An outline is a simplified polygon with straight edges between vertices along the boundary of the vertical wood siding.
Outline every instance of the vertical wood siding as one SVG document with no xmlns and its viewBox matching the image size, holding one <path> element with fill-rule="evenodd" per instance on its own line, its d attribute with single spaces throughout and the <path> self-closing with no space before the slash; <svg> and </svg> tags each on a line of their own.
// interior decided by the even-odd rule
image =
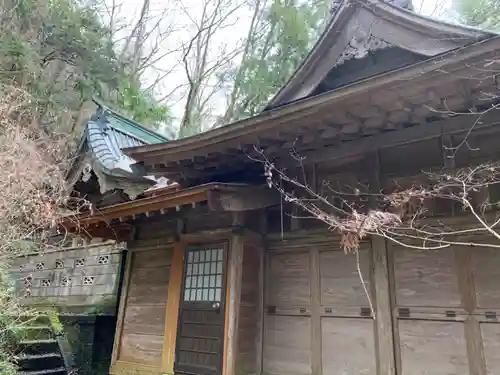
<svg viewBox="0 0 500 375">
<path fill-rule="evenodd" d="M 374 374 L 376 368 L 373 320 L 360 315 L 369 311 L 369 303 L 363 288 L 357 268 L 355 255 L 342 252 L 337 238 L 326 232 L 323 238 L 306 238 L 282 241 L 279 239 L 268 242 L 266 281 L 266 297 L 263 369 L 265 374 L 279 375 L 290 374 L 302 375 L 317 374 Z M 370 249 L 364 246 L 360 253 L 361 273 L 366 282 L 367 289 L 370 290 L 370 270 L 371 266 Z"/>
<path fill-rule="evenodd" d="M 165 326 L 165 322 L 173 249 L 172 239 L 169 235 L 168 225 L 163 231 L 159 231 L 161 224 L 146 226 L 142 231 L 140 227 L 138 239 L 129 243 L 128 263 L 128 278 L 124 284 L 127 289 L 122 291 L 123 295 L 120 308 L 122 314 L 119 318 L 118 326 L 120 330 L 115 339 L 115 348 L 114 359 L 110 373 L 115 374 L 157 374 L 161 373 Z"/>
</svg>

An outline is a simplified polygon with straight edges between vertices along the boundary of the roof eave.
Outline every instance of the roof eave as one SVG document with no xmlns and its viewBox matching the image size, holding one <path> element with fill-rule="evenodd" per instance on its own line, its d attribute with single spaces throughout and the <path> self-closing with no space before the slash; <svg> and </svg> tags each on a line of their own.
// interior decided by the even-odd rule
<svg viewBox="0 0 500 375">
<path fill-rule="evenodd" d="M 277 107 L 293 100 L 293 93 L 298 91 L 313 70 L 317 68 L 317 62 L 323 59 L 340 35 L 339 31 L 359 9 L 364 7 L 368 9 L 374 14 L 385 20 L 403 26 L 409 30 L 413 30 L 438 40 L 440 36 L 445 35 L 451 40 L 455 41 L 457 45 L 442 52 L 449 52 L 453 50 L 494 36 L 499 34 L 470 27 L 458 25 L 432 19 L 385 2 L 383 3 L 378 0 L 359 0 L 355 3 L 345 1 L 332 19 L 320 38 L 306 58 L 289 80 L 271 100 L 265 108 L 264 111 Z M 400 48 L 411 50 L 400 45 Z M 428 55 L 432 57 L 436 55 Z"/>
<path fill-rule="evenodd" d="M 131 201 L 108 206 L 100 209 L 96 212 L 82 214 L 76 217 L 73 215 L 62 218 L 60 224 L 67 229 L 74 228 L 83 227 L 109 221 L 157 211 L 210 200 L 210 192 L 216 191 L 235 192 L 242 188 L 246 188 L 250 186 L 245 184 L 227 184 L 214 182 L 208 184 L 200 185 L 190 188 L 167 191 L 162 194 L 154 195 Z"/>
<path fill-rule="evenodd" d="M 265 108 L 264 111 L 271 109 L 277 106 L 289 92 L 302 82 L 313 67 L 314 63 L 322 57 L 324 50 L 334 43 L 337 37 L 339 28 L 343 26 L 343 25 L 356 10 L 356 5 L 349 2 L 344 2 L 338 10 L 327 26 L 317 42 L 306 57 L 295 71 L 288 81 L 277 93 L 270 101 Z M 327 45 L 325 49 L 325 44 Z"/>
<path fill-rule="evenodd" d="M 285 118 L 299 111 L 305 111 L 313 107 L 351 96 L 368 88 L 372 89 L 416 75 L 422 76 L 426 72 L 435 71 L 452 62 L 462 61 L 482 55 L 500 49 L 500 35 L 477 43 L 466 48 L 436 57 L 389 73 L 385 73 L 339 89 L 310 98 L 303 99 L 259 114 L 253 117 L 238 121 L 231 124 L 189 137 L 167 143 L 123 149 L 123 152 L 141 162 L 152 156 L 159 154 L 163 156 L 171 155 L 168 160 L 177 160 L 175 155 L 185 152 L 204 148 L 207 143 L 217 144 L 246 135 L 258 132 L 261 125 L 270 121 L 284 121 Z"/>
</svg>

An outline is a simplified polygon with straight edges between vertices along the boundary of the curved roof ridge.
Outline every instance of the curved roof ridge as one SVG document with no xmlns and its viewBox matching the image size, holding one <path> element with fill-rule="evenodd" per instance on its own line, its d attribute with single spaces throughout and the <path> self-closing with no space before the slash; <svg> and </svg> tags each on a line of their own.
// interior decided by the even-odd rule
<svg viewBox="0 0 500 375">
<path fill-rule="evenodd" d="M 111 116 L 119 121 L 124 122 L 131 126 L 131 131 L 128 131 L 119 126 L 115 124 L 108 121 L 108 125 L 119 131 L 144 142 L 145 144 L 149 143 L 166 142 L 170 140 L 163 135 L 116 111 L 95 99 L 92 99 L 93 101 L 103 113 L 105 117 Z M 137 130 L 141 133 L 143 133 L 142 136 L 133 130 Z M 144 134 L 150 139 L 144 139 Z"/>
<path fill-rule="evenodd" d="M 325 70 L 330 70 L 325 66 L 329 64 L 332 69 L 334 62 L 349 45 L 350 41 L 360 29 L 359 25 L 365 23 L 368 29 L 364 32 L 395 46 L 424 56 L 433 57 L 500 34 L 467 26 L 447 22 L 424 16 L 382 0 L 344 0 L 333 14 L 331 19 L 324 31 L 312 49 L 287 82 L 275 95 L 269 102 L 264 110 L 268 110 L 305 97 L 314 90 L 324 77 Z M 384 32 L 384 28 L 376 24 L 375 19 L 391 25 L 398 29 L 397 33 Z M 402 40 L 399 44 L 395 43 L 400 36 L 402 30 L 407 30 L 410 37 Z M 415 42 L 417 34 L 428 36 L 427 40 L 420 40 L 421 45 Z M 322 69 L 324 73 L 317 73 Z"/>
<path fill-rule="evenodd" d="M 466 32 L 473 33 L 478 33 L 486 35 L 491 33 L 491 36 L 496 35 L 500 35 L 499 32 L 487 29 L 465 25 L 460 23 L 456 23 L 433 17 L 424 15 L 415 11 L 400 7 L 392 2 L 381 0 L 357 0 L 358 2 L 363 3 L 367 5 L 378 7 L 381 9 L 384 9 L 390 12 L 397 12 L 401 14 L 405 13 L 414 18 L 437 25 L 437 26 L 442 28 L 445 27 L 456 29 L 457 33 L 460 33 L 460 30 L 464 35 Z"/>
</svg>

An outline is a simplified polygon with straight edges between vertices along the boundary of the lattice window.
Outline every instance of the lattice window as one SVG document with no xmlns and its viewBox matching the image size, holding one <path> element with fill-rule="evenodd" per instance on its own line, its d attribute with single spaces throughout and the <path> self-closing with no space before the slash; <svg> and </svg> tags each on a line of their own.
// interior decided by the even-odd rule
<svg viewBox="0 0 500 375">
<path fill-rule="evenodd" d="M 42 279 L 41 286 L 44 287 L 50 287 L 51 283 L 51 280 L 49 279 Z"/>
<path fill-rule="evenodd" d="M 102 255 L 98 257 L 98 264 L 105 265 L 109 264 L 109 255 Z"/>
<path fill-rule="evenodd" d="M 71 285 L 71 281 L 72 281 L 71 277 L 62 277 L 61 282 L 61 286 L 69 286 Z"/>
<path fill-rule="evenodd" d="M 85 259 L 83 258 L 79 258 L 75 260 L 75 267 L 84 267 L 85 265 Z"/>
<path fill-rule="evenodd" d="M 84 276 L 83 279 L 83 285 L 92 285 L 94 284 L 95 276 Z"/>
<path fill-rule="evenodd" d="M 184 287 L 184 301 L 207 301 L 220 302 L 222 297 L 224 253 L 224 249 L 220 248 L 211 249 L 193 250 L 188 252 L 188 256 L 186 264 L 185 280 Z"/>
<path fill-rule="evenodd" d="M 39 271 L 44 270 L 45 267 L 44 262 L 38 262 L 37 264 L 36 262 L 35 270 Z"/>
<path fill-rule="evenodd" d="M 64 267 L 64 261 L 62 260 L 56 260 L 55 263 L 55 268 L 58 269 L 63 269 Z"/>
</svg>

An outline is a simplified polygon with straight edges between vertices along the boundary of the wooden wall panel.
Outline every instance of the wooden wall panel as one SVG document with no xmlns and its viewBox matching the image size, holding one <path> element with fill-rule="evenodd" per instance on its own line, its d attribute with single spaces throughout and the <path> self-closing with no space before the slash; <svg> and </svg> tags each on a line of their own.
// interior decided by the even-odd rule
<svg viewBox="0 0 500 375">
<path fill-rule="evenodd" d="M 134 267 L 138 270 L 147 270 L 152 268 L 155 269 L 171 265 L 172 252 L 171 245 L 167 243 L 167 246 L 163 248 L 154 250 L 140 251 L 134 252 Z"/>
<path fill-rule="evenodd" d="M 165 317 L 165 308 L 162 304 L 144 305 L 134 305 L 130 304 L 125 312 L 124 321 L 124 333 L 131 332 L 137 334 L 158 335 L 158 327 L 163 328 Z"/>
<path fill-rule="evenodd" d="M 376 373 L 376 363 L 373 332 L 373 320 L 369 319 L 351 318 L 341 318 L 323 317 L 321 321 L 322 333 L 322 370 L 324 375 L 333 374 L 343 374 L 372 375 Z"/>
<path fill-rule="evenodd" d="M 161 366 L 163 337 L 156 335 L 151 335 L 135 334 L 128 332 L 124 332 L 122 338 L 119 359 L 119 361 L 137 363 L 157 366 Z"/>
<path fill-rule="evenodd" d="M 369 302 L 365 292 L 357 269 L 356 258 L 355 254 L 348 254 L 338 251 L 322 251 L 319 258 L 321 299 L 321 306 L 331 308 L 333 313 L 347 315 L 360 315 L 360 307 L 369 307 Z M 360 251 L 359 256 L 361 273 L 366 285 L 368 292 L 370 289 L 370 256 L 369 251 L 365 249 Z"/>
<path fill-rule="evenodd" d="M 307 237 L 283 240 L 281 249 L 278 241 L 273 241 L 271 249 L 268 253 L 265 282 L 266 300 L 264 331 L 263 373 L 273 375 L 296 374 L 318 375 L 341 374 L 374 374 L 376 364 L 373 320 L 361 317 L 362 308 L 368 307 L 369 303 L 357 270 L 356 256 L 339 251 L 326 250 L 332 248 L 325 236 L 318 237 L 307 247 Z M 368 290 L 370 290 L 371 264 L 370 248 L 364 247 L 360 254 L 360 265 Z"/>
<path fill-rule="evenodd" d="M 462 322 L 443 321 L 407 320 L 399 320 L 399 331 L 401 347 L 401 354 L 402 358 L 401 363 L 402 370 L 401 375 L 465 375 L 469 374 L 469 368 L 467 355 L 466 342 L 464 335 L 464 326 Z"/>
<path fill-rule="evenodd" d="M 481 249 L 475 249 L 471 251 L 472 263 L 472 269 L 474 276 L 477 304 L 479 308 L 492 309 L 500 309 L 500 294 L 499 290 L 500 282 L 500 251 L 497 249 L 490 249 L 485 248 Z"/>
<path fill-rule="evenodd" d="M 269 258 L 268 273 L 268 287 L 267 304 L 278 306 L 306 306 L 310 305 L 311 298 L 310 271 L 310 264 L 309 253 L 304 252 L 298 253 L 282 253 L 274 254 Z"/>
<path fill-rule="evenodd" d="M 487 375 L 497 375 L 500 371 L 500 323 L 482 323 L 480 327 L 483 341 L 484 355 L 486 366 L 487 371 Z"/>
<path fill-rule="evenodd" d="M 395 263 L 396 302 L 398 306 L 452 307 L 457 307 L 461 306 L 461 299 L 459 291 L 455 268 L 454 252 L 449 248 L 437 251 L 396 248 L 394 253 Z"/>
<path fill-rule="evenodd" d="M 258 365 L 257 360 L 257 351 L 260 325 L 260 311 L 261 307 L 259 275 L 261 256 L 261 248 L 251 243 L 244 243 L 243 249 L 242 282 L 238 326 L 238 346 L 236 358 L 236 374 L 254 374 L 261 369 L 257 370 Z"/>
<path fill-rule="evenodd" d="M 264 364 L 263 373 L 273 375 L 307 375 L 311 374 L 311 346 L 310 337 L 311 323 L 309 317 L 287 316 L 276 316 L 268 315 L 266 319 L 266 328 L 264 336 L 264 355 L 263 353 Z"/>
<path fill-rule="evenodd" d="M 138 240 L 130 244 L 130 276 L 124 306 L 123 319 L 121 325 L 121 336 L 119 340 L 118 351 L 116 358 L 118 362 L 128 362 L 141 365 L 156 366 L 161 366 L 162 360 L 166 310 L 172 253 L 172 244 L 168 242 L 159 243 L 156 247 L 151 247 L 151 243 L 146 240 Z"/>
</svg>

